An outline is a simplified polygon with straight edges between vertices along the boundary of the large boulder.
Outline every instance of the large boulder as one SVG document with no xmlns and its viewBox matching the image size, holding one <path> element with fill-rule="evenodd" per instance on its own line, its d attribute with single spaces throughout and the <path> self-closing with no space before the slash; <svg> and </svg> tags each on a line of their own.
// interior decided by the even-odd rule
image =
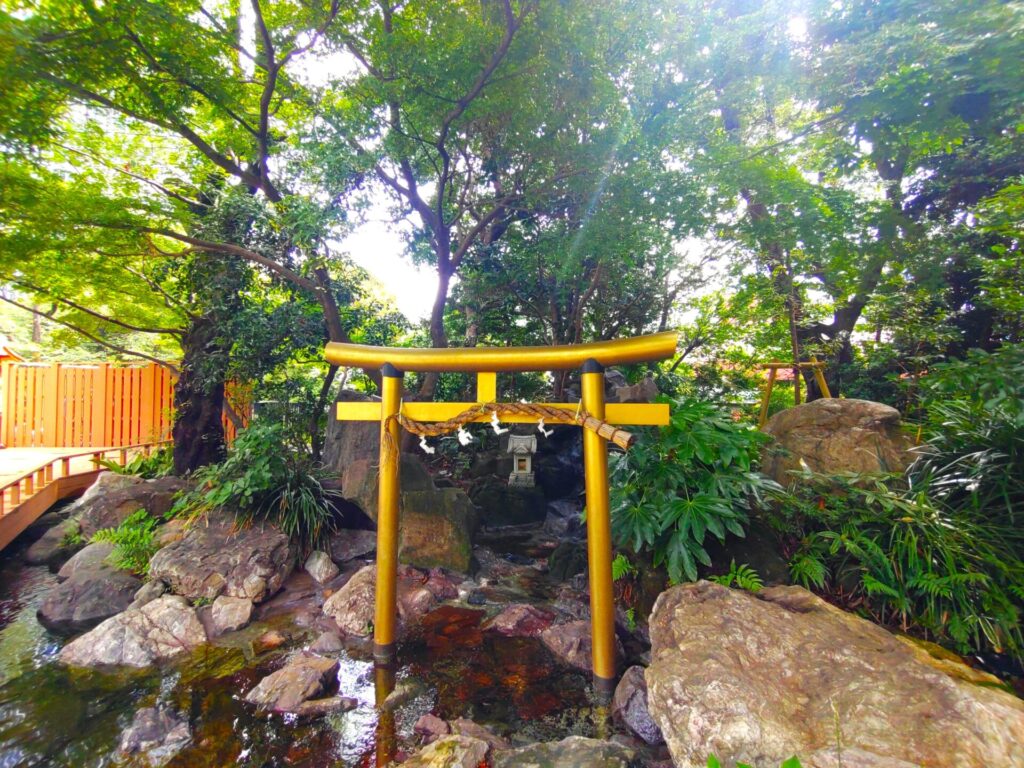
<svg viewBox="0 0 1024 768">
<path fill-rule="evenodd" d="M 469 494 L 472 501 L 480 510 L 481 521 L 490 526 L 504 526 L 519 525 L 541 521 L 545 519 L 547 502 L 542 488 L 534 487 L 509 486 L 507 473 L 504 477 L 494 478 L 487 478 L 475 484 Z"/>
<path fill-rule="evenodd" d="M 338 403 L 353 402 L 379 402 L 379 398 L 368 396 L 351 390 L 341 389 L 329 418 L 322 453 L 323 465 L 334 474 L 342 475 L 346 467 L 362 460 L 376 462 L 379 447 L 380 433 L 379 421 L 340 421 L 335 418 Z M 343 481 L 343 495 L 349 496 L 344 491 Z"/>
<path fill-rule="evenodd" d="M 496 753 L 493 764 L 495 768 L 530 768 L 534 766 L 538 768 L 629 768 L 633 763 L 634 753 L 618 743 L 587 738 L 579 736 L 571 736 L 557 742 L 545 742 L 533 744 L 522 748 Z"/>
<path fill-rule="evenodd" d="M 27 549 L 24 557 L 26 562 L 33 565 L 47 565 L 54 569 L 84 546 L 87 541 L 100 529 L 117 527 L 131 514 L 143 508 L 154 517 L 163 516 L 171 507 L 176 494 L 185 487 L 185 482 L 179 478 L 170 477 L 147 480 L 134 476 L 103 472 L 79 499 L 61 510 L 60 514 L 64 519 L 52 527 Z"/>
<path fill-rule="evenodd" d="M 206 642 L 207 635 L 193 608 L 181 596 L 167 595 L 156 599 L 139 608 L 131 608 L 108 619 L 90 631 L 64 646 L 59 655 L 60 661 L 71 666 L 94 667 L 117 666 L 145 667 L 192 649 Z"/>
<path fill-rule="evenodd" d="M 27 548 L 23 556 L 24 561 L 30 565 L 43 565 L 56 569 L 84 545 L 85 541 L 81 535 L 78 520 L 63 517 Z"/>
<path fill-rule="evenodd" d="M 462 572 L 470 570 L 472 552 L 472 537 L 477 527 L 477 510 L 463 490 L 455 487 L 437 488 L 422 462 L 412 454 L 402 454 L 400 468 L 401 491 L 400 500 L 399 558 L 402 562 L 421 567 L 444 567 Z M 376 457 L 369 459 L 359 459 L 342 469 L 342 493 L 375 522 L 377 517 L 378 474 Z"/>
<path fill-rule="evenodd" d="M 146 480 L 131 476 L 113 476 L 125 479 L 118 482 L 106 479 L 111 474 L 104 474 L 99 477 L 94 485 L 82 499 L 72 517 L 78 520 L 82 535 L 87 539 L 101 529 L 118 527 L 128 516 L 143 508 L 151 517 L 162 517 L 171 509 L 176 495 L 186 487 L 185 480 L 175 477 L 168 477 Z M 93 492 L 98 484 L 101 490 Z"/>
<path fill-rule="evenodd" d="M 341 529 L 330 534 L 328 541 L 330 556 L 335 563 L 342 564 L 356 559 L 368 557 L 376 551 L 376 532 L 371 530 Z"/>
<path fill-rule="evenodd" d="M 794 483 L 794 473 L 807 468 L 821 474 L 900 472 L 912 461 L 911 442 L 902 431 L 899 411 L 889 406 L 867 400 L 823 398 L 778 412 L 764 426 L 763 431 L 775 439 L 762 450 L 762 471 L 784 486 Z"/>
<path fill-rule="evenodd" d="M 99 542 L 88 546 L 73 557 L 62 567 L 58 575 L 61 582 L 50 591 L 37 610 L 37 618 L 42 625 L 57 633 L 74 634 L 89 630 L 132 605 L 136 591 L 142 586 L 142 581 L 131 573 L 118 569 L 106 562 L 114 547 L 110 542 Z"/>
<path fill-rule="evenodd" d="M 754 594 L 708 582 L 676 586 L 660 595 L 651 618 L 652 662 L 646 673 L 650 712 L 663 733 L 678 768 L 703 768 L 710 753 L 727 765 L 742 761 L 759 768 L 774 768 L 795 753 L 806 768 L 834 768 L 840 750 L 844 766 L 955 766 L 959 768 L 1018 768 L 1024 765 L 1024 702 L 1001 689 L 976 685 L 939 667 L 925 650 L 904 642 L 872 623 L 840 610 L 799 587 L 771 587 Z"/>
<path fill-rule="evenodd" d="M 190 598 L 212 600 L 222 594 L 230 597 L 245 598 L 257 603 L 264 601 L 277 592 L 294 567 L 297 552 L 285 533 L 273 525 L 254 526 L 237 529 L 232 515 L 225 511 L 211 512 L 206 521 L 196 523 L 182 539 L 158 551 L 150 561 L 149 578 L 162 580 L 177 594 Z"/>
<path fill-rule="evenodd" d="M 375 585 L 376 565 L 365 566 L 354 574 L 345 585 L 327 599 L 323 606 L 323 613 L 333 619 L 341 631 L 345 634 L 355 636 L 365 636 L 371 634 L 375 608 Z"/>
</svg>

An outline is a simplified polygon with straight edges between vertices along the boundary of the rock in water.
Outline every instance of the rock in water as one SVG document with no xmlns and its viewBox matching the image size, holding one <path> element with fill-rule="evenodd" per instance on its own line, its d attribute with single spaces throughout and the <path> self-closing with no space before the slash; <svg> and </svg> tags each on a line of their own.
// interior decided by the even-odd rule
<svg viewBox="0 0 1024 768">
<path fill-rule="evenodd" d="M 79 551 L 64 563 L 57 573 L 58 581 L 64 581 L 70 578 L 80 571 L 89 570 L 110 565 L 106 562 L 114 550 L 114 544 L 108 540 L 89 544 Z"/>
<path fill-rule="evenodd" d="M 142 583 L 140 579 L 107 563 L 106 558 L 114 548 L 108 541 L 89 545 L 65 563 L 57 576 L 63 581 L 52 589 L 37 610 L 37 618 L 42 625 L 57 633 L 72 634 L 88 630 L 129 607 Z"/>
<path fill-rule="evenodd" d="M 578 669 L 589 672 L 592 667 L 592 638 L 590 621 L 580 620 L 551 626 L 540 634 L 540 639 L 549 650 L 563 662 Z M 616 636 L 617 657 L 621 658 L 623 654 L 621 643 Z"/>
<path fill-rule="evenodd" d="M 172 657 L 206 642 L 207 635 L 194 610 L 183 597 L 172 595 L 165 595 L 137 609 L 131 608 L 106 620 L 94 629 L 72 641 L 61 650 L 58 659 L 71 666 L 95 667 L 119 665 L 141 667 Z"/>
<path fill-rule="evenodd" d="M 865 400 L 833 398 L 817 400 L 777 412 L 762 430 L 775 439 L 762 450 L 762 466 L 765 473 L 784 486 L 794 483 L 794 473 L 802 470 L 804 464 L 815 473 L 830 474 L 849 472 L 862 473 L 901 472 L 914 457 L 909 451 L 910 441 L 900 428 L 900 413 L 890 406 Z"/>
<path fill-rule="evenodd" d="M 405 768 L 478 768 L 486 759 L 488 751 L 488 743 L 472 737 L 455 735 L 438 739 L 422 749 L 401 765 Z"/>
<path fill-rule="evenodd" d="M 611 707 L 613 719 L 623 725 L 650 745 L 662 744 L 664 740 L 660 730 L 649 713 L 647 690 L 643 667 L 633 666 L 626 671 L 616 687 Z"/>
<path fill-rule="evenodd" d="M 484 628 L 509 637 L 531 637 L 541 633 L 551 625 L 555 617 L 554 612 L 529 604 L 518 603 L 509 605 L 485 624 Z"/>
<path fill-rule="evenodd" d="M 311 577 L 320 584 L 324 584 L 330 581 L 338 575 L 340 571 L 327 553 L 318 550 L 312 552 L 305 562 L 304 568 Z"/>
<path fill-rule="evenodd" d="M 137 755 L 134 765 L 140 763 L 150 768 L 159 768 L 167 763 L 191 741 L 191 733 L 187 720 L 166 709 L 150 707 L 137 711 L 129 728 L 123 733 L 119 748 L 120 753 L 125 756 Z"/>
<path fill-rule="evenodd" d="M 323 613 L 333 619 L 344 634 L 352 636 L 365 636 L 371 633 L 374 615 L 376 566 L 368 565 L 360 569 L 336 592 L 327 599 L 323 606 Z M 435 606 L 439 599 L 448 599 L 444 595 L 453 596 L 457 593 L 440 572 L 431 572 L 425 577 L 415 569 L 403 566 L 398 569 L 397 594 L 397 611 L 399 619 L 407 623 L 421 616 Z"/>
<path fill-rule="evenodd" d="M 265 677 L 246 695 L 245 700 L 263 710 L 305 716 L 321 715 L 328 712 L 355 708 L 356 702 L 352 699 L 340 696 L 322 696 L 336 686 L 339 661 L 313 655 L 302 655 L 291 661 L 282 668 Z"/>
<path fill-rule="evenodd" d="M 23 556 L 26 563 L 30 565 L 45 565 L 53 569 L 73 555 L 75 551 L 83 547 L 84 541 L 81 535 L 78 521 L 73 519 L 64 519 L 54 525 L 50 528 L 26 550 Z"/>
<path fill-rule="evenodd" d="M 938 766 L 1010 768 L 1024 767 L 1024 702 L 1001 690 L 976 685 L 941 671 L 925 651 L 903 642 L 880 627 L 834 607 L 799 587 L 771 587 L 754 594 L 707 582 L 676 586 L 659 596 L 651 618 L 652 662 L 646 673 L 650 712 L 662 731 L 678 768 L 704 768 L 708 754 L 716 754 L 726 765 L 738 761 L 774 768 L 795 753 L 806 768 L 835 768 L 837 735 L 840 742 L 843 766 Z"/>
<path fill-rule="evenodd" d="M 273 525 L 235 529 L 234 517 L 228 511 L 211 512 L 207 523 L 196 523 L 182 539 L 158 551 L 151 560 L 149 574 L 151 579 L 159 579 L 168 584 L 175 593 L 193 599 L 203 598 L 212 600 L 222 594 L 232 597 L 249 599 L 256 603 L 262 602 L 277 592 L 294 567 L 296 553 L 286 534 Z"/>
<path fill-rule="evenodd" d="M 544 742 L 513 750 L 496 753 L 494 760 L 494 768 L 577 768 L 630 768 L 634 756 L 633 752 L 620 744 L 577 736 L 572 736 L 557 742 Z"/>
<path fill-rule="evenodd" d="M 351 577 L 348 582 L 326 600 L 323 606 L 323 612 L 334 620 L 341 631 L 347 635 L 362 636 L 370 634 L 374 617 L 375 583 L 376 566 L 364 566 Z"/>
<path fill-rule="evenodd" d="M 309 646 L 309 650 L 314 653 L 320 654 L 325 653 L 335 653 L 343 649 L 343 644 L 340 637 L 337 632 L 328 630 L 320 634 L 314 642 Z"/>
</svg>

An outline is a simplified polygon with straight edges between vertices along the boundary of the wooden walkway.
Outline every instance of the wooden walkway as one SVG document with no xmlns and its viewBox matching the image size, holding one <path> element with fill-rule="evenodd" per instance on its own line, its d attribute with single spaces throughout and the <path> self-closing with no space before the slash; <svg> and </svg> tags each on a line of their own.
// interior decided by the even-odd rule
<svg viewBox="0 0 1024 768">
<path fill-rule="evenodd" d="M 60 500 L 77 496 L 86 490 L 103 470 L 98 463 L 99 458 L 126 463 L 129 457 L 141 453 L 148 453 L 161 442 L 111 448 L 8 448 L 0 450 L 0 551 L 4 548 L 53 505 Z"/>
</svg>

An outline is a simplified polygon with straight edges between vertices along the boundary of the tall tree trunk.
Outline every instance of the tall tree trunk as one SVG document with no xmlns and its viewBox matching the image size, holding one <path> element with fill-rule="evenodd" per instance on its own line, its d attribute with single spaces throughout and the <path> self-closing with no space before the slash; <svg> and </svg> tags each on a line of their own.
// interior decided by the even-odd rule
<svg viewBox="0 0 1024 768">
<path fill-rule="evenodd" d="M 431 312 L 429 326 L 432 348 L 444 348 L 448 346 L 448 341 L 444 325 L 444 316 L 452 274 L 450 270 L 442 265 L 438 266 L 438 286 Z M 435 392 L 439 378 L 438 372 L 429 372 L 425 375 L 419 394 L 422 400 L 431 400 Z"/>
<path fill-rule="evenodd" d="M 182 338 L 183 358 L 181 369 L 174 391 L 175 420 L 172 433 L 174 443 L 173 454 L 174 473 L 179 476 L 192 472 L 204 465 L 222 461 L 226 454 L 225 438 L 222 419 L 227 351 L 222 348 L 215 321 L 208 317 L 201 317 L 193 321 Z"/>
</svg>

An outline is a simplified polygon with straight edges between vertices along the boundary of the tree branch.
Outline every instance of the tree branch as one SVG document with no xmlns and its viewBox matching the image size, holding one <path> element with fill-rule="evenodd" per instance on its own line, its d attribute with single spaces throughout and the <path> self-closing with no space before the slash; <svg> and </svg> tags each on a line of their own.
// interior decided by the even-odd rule
<svg viewBox="0 0 1024 768">
<path fill-rule="evenodd" d="M 152 328 L 139 326 L 110 317 L 68 299 L 58 296 L 47 290 L 26 281 L 10 275 L 0 275 L 0 278 L 9 282 L 23 287 L 28 290 L 46 297 L 53 301 L 59 302 L 79 311 L 105 322 L 120 326 L 131 331 L 153 334 L 166 334 L 180 337 L 183 333 L 182 329 L 174 328 Z"/>
<path fill-rule="evenodd" d="M 143 353 L 133 351 L 102 339 L 62 319 L 53 317 L 31 307 L 26 306 L 14 300 L 0 294 L 0 300 L 8 303 L 23 310 L 64 326 L 109 349 L 131 356 L 147 360 L 167 369 L 176 375 L 180 373 L 178 368 L 167 362 Z"/>
</svg>

